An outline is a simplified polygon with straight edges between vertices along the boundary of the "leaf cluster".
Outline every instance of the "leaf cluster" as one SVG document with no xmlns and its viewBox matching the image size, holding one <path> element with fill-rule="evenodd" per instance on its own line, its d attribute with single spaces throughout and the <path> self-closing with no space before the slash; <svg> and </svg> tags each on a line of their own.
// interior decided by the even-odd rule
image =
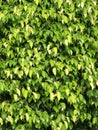
<svg viewBox="0 0 98 130">
<path fill-rule="evenodd" d="M 98 130 L 98 1 L 96 0 L 29 0 L 0 0 L 0 130 L 68 130 Z"/>
</svg>

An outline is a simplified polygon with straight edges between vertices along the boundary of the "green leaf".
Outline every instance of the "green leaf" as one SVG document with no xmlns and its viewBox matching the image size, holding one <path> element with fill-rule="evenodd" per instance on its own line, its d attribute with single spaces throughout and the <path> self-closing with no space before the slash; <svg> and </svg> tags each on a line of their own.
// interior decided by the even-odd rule
<svg viewBox="0 0 98 130">
<path fill-rule="evenodd" d="M 52 68 L 55 64 L 55 61 L 51 59 L 50 60 L 50 64 Z"/>
<path fill-rule="evenodd" d="M 61 99 L 61 95 L 60 92 L 57 92 L 56 95 L 59 101 Z"/>
<path fill-rule="evenodd" d="M 57 50 L 58 52 L 57 47 L 55 47 L 52 49 L 54 53 L 54 55 L 57 55 Z"/>
<path fill-rule="evenodd" d="M 67 130 L 69 126 L 68 125 L 67 121 L 64 121 L 64 123 L 66 127 Z"/>
<path fill-rule="evenodd" d="M 20 93 L 20 89 L 16 88 L 16 92 L 20 97 L 21 91 Z"/>
<path fill-rule="evenodd" d="M 31 78 L 33 74 L 33 70 L 31 68 L 29 71 L 29 77 Z"/>
<path fill-rule="evenodd" d="M 33 46 L 33 42 L 30 40 L 28 40 L 28 42 L 30 46 L 31 50 Z"/>
<path fill-rule="evenodd" d="M 69 73 L 69 69 L 66 68 L 65 71 L 66 75 L 70 74 Z"/>
<path fill-rule="evenodd" d="M 1 117 L 0 118 L 0 125 L 3 125 L 3 121 Z"/>
<path fill-rule="evenodd" d="M 62 4 L 63 0 L 59 0 L 57 1 L 58 3 L 58 8 L 60 8 Z"/>
<path fill-rule="evenodd" d="M 38 5 L 39 1 L 40 0 L 34 0 L 37 5 Z"/>
<path fill-rule="evenodd" d="M 66 130 L 66 128 L 65 124 L 62 124 L 61 129 L 59 130 Z"/>
<path fill-rule="evenodd" d="M 63 15 L 62 16 L 62 23 L 65 24 L 63 23 L 68 23 L 68 19 L 67 16 Z"/>
<path fill-rule="evenodd" d="M 77 119 L 75 115 L 73 115 L 72 118 L 73 122 L 75 123 Z"/>
<path fill-rule="evenodd" d="M 30 114 L 26 113 L 25 112 L 26 120 L 29 121 L 29 115 Z"/>
<path fill-rule="evenodd" d="M 52 91 L 50 94 L 50 100 L 53 101 L 55 96 L 55 95 Z"/>
<path fill-rule="evenodd" d="M 97 125 L 98 121 L 98 117 L 94 117 L 92 121 L 92 123 Z"/>
<path fill-rule="evenodd" d="M 27 76 L 29 72 L 29 69 L 26 67 L 22 68 L 24 69 L 24 72 L 26 75 Z"/>
<path fill-rule="evenodd" d="M 55 66 L 52 70 L 53 73 L 56 77 L 56 69 Z"/>
<path fill-rule="evenodd" d="M 71 92 L 71 97 L 70 95 L 68 100 L 72 105 L 72 103 L 76 103 L 76 95 L 72 93 Z"/>
<path fill-rule="evenodd" d="M 67 88 L 65 90 L 67 97 L 70 93 L 70 89 L 68 88 Z"/>
<path fill-rule="evenodd" d="M 17 101 L 18 101 L 18 97 L 17 94 L 14 94 L 14 100 Z"/>
<path fill-rule="evenodd" d="M 27 90 L 23 88 L 22 89 L 22 94 L 24 98 L 27 98 L 28 94 L 28 90 Z"/>
<path fill-rule="evenodd" d="M 12 116 L 9 115 L 6 120 L 10 122 L 12 125 L 14 121 L 12 117 Z"/>
</svg>

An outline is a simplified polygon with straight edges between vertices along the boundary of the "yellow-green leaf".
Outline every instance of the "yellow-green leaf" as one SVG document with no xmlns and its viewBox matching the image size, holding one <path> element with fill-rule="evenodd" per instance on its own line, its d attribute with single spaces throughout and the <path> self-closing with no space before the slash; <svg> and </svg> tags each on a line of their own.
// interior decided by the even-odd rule
<svg viewBox="0 0 98 130">
<path fill-rule="evenodd" d="M 55 76 L 56 76 L 56 68 L 53 68 L 52 71 Z"/>
<path fill-rule="evenodd" d="M 24 98 L 27 98 L 28 94 L 28 91 L 24 88 L 22 88 L 22 94 Z"/>
</svg>

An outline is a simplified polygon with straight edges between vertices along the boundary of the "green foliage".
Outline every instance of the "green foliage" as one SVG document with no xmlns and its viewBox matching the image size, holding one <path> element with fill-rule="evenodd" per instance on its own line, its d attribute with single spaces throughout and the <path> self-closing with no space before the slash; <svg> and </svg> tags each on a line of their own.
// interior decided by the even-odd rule
<svg viewBox="0 0 98 130">
<path fill-rule="evenodd" d="M 98 1 L 96 0 L 0 0 L 0 130 L 59 130 L 98 130 Z"/>
</svg>

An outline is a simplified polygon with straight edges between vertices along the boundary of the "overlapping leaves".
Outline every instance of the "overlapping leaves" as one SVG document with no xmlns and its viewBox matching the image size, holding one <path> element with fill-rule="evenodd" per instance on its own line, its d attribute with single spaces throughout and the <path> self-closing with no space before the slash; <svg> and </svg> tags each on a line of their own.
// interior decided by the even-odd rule
<svg viewBox="0 0 98 130">
<path fill-rule="evenodd" d="M 13 129 L 17 130 L 22 129 L 22 130 L 31 129 L 47 129 L 58 130 L 87 129 L 98 130 L 98 99 L 97 101 L 98 93 L 97 89 L 98 85 L 98 34 L 98 4 L 97 0 L 89 0 L 91 1 L 83 0 L 74 0 L 76 1 L 68 0 L 48 0 L 50 1 L 44 0 L 4 0 L 6 1 L 1 0 L 0 3 L 0 129 Z"/>
</svg>

